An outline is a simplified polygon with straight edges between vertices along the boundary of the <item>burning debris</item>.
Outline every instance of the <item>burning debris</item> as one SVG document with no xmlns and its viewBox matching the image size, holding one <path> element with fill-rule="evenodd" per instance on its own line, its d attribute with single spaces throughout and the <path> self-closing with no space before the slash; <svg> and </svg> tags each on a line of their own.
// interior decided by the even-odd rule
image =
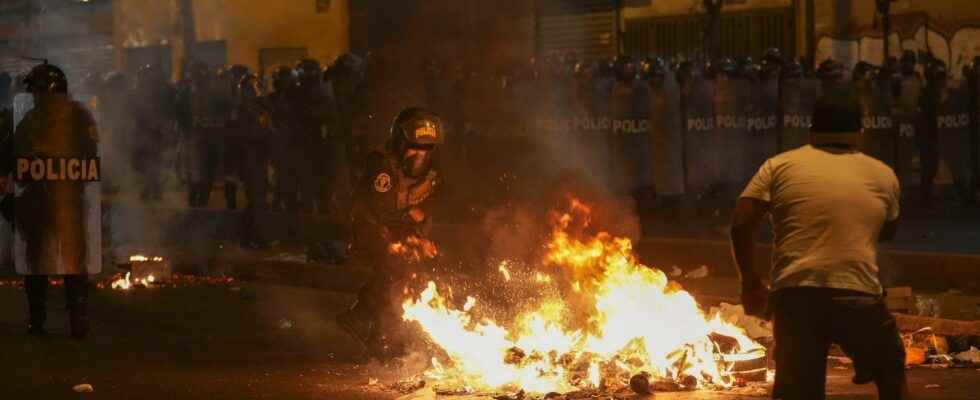
<svg viewBox="0 0 980 400">
<path fill-rule="evenodd" d="M 396 255 L 403 257 L 407 261 L 415 263 L 434 258 L 438 255 L 438 251 L 436 245 L 429 240 L 413 236 L 409 236 L 404 241 L 400 241 L 389 244 L 389 254 Z"/>
<path fill-rule="evenodd" d="M 614 393 L 632 388 L 633 392 L 714 388 L 727 388 L 749 380 L 766 380 L 765 349 L 749 337 L 744 330 L 716 315 L 708 318 L 689 294 L 659 270 L 640 264 L 633 253 L 631 241 L 602 232 L 591 233 L 591 209 L 574 199 L 569 213 L 553 215 L 554 229 L 539 271 L 530 272 L 538 283 L 552 287 L 561 295 L 532 299 L 534 306 L 506 324 L 477 315 L 481 312 L 477 297 L 469 296 L 463 309 L 455 308 L 431 280 L 418 297 L 410 298 L 403 303 L 403 319 L 418 323 L 434 345 L 445 353 L 445 358 L 434 357 L 425 376 L 439 387 L 471 393 L 478 391 L 528 392 L 538 394 L 595 391 Z M 497 268 L 507 283 L 516 273 L 511 264 L 503 263 Z M 452 286 L 442 289 L 451 293 Z"/>
</svg>

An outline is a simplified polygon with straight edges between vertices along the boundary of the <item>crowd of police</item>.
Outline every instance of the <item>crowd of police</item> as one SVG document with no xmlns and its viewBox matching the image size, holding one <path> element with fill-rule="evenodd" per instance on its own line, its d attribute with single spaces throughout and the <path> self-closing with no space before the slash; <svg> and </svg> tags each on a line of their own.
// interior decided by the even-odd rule
<svg viewBox="0 0 980 400">
<path fill-rule="evenodd" d="M 604 170 L 614 188 L 640 194 L 650 191 L 662 199 L 680 198 L 699 199 L 740 189 L 764 160 L 779 153 L 807 144 L 813 106 L 822 91 L 834 86 L 848 86 L 858 92 L 862 103 L 863 151 L 889 164 L 905 182 L 903 186 L 919 186 L 923 203 L 930 204 L 935 196 L 933 188 L 941 159 L 948 169 L 960 199 L 972 205 L 976 202 L 977 137 L 976 130 L 980 69 L 980 57 L 963 69 L 961 79 L 954 79 L 944 62 L 926 54 L 907 51 L 898 59 L 893 58 L 880 67 L 862 61 L 850 68 L 830 58 L 814 68 L 783 56 L 779 50 L 771 48 L 757 64 L 747 57 L 706 62 L 694 61 L 669 62 L 657 57 L 637 59 L 622 58 L 586 63 L 567 56 L 550 58 L 540 66 L 533 64 L 530 73 L 514 81 L 517 98 L 524 90 L 534 98 L 518 100 L 532 116 L 524 119 L 528 133 L 570 135 L 581 143 L 601 151 L 599 168 Z M 521 89 L 530 82 L 531 90 Z"/>
<path fill-rule="evenodd" d="M 460 181 L 497 181 L 511 169 L 542 171 L 558 167 L 579 169 L 613 191 L 670 200 L 685 195 L 699 198 L 740 188 L 765 158 L 806 144 L 812 107 L 823 86 L 852 84 L 861 94 L 865 115 L 865 151 L 891 165 L 904 180 L 920 180 L 924 201 L 929 201 L 940 160 L 944 160 L 965 201 L 974 200 L 976 149 L 973 133 L 980 68 L 966 67 L 962 79 L 953 79 L 940 60 L 910 52 L 879 67 L 862 62 L 850 69 L 830 59 L 813 69 L 771 48 L 757 64 L 750 58 L 669 62 L 657 57 L 581 61 L 573 54 L 552 55 L 509 70 L 479 73 L 461 66 L 431 61 L 417 68 L 425 71 L 421 86 L 390 81 L 394 70 L 408 68 L 345 54 L 325 69 L 314 59 L 276 68 L 264 78 L 240 64 L 217 70 L 199 62 L 188 63 L 176 84 L 160 66 L 144 65 L 133 78 L 116 73 L 83 82 L 73 92 L 98 94 L 103 145 L 111 140 L 122 148 L 110 152 L 128 154 L 127 165 L 108 165 L 105 178 L 110 186 L 131 186 L 114 180 L 118 166 L 136 171 L 142 179 L 135 183 L 143 199 L 159 199 L 175 178 L 186 191 L 188 206 L 205 207 L 216 182 L 223 182 L 225 206 L 240 209 L 238 192 L 244 189 L 247 209 L 346 215 L 350 208 L 353 184 L 371 147 L 366 138 L 388 130 L 388 123 L 402 108 L 423 103 L 445 120 L 448 142 L 442 158 L 457 160 L 446 173 Z M 414 103 L 388 106 L 398 85 L 421 91 Z"/>
</svg>

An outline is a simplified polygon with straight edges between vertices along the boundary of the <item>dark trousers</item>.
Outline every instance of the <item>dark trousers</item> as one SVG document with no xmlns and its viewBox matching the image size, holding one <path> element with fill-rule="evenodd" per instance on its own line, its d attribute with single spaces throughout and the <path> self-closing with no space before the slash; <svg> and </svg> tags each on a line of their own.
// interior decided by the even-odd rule
<svg viewBox="0 0 980 400">
<path fill-rule="evenodd" d="M 29 307 L 29 317 L 31 325 L 43 326 L 46 320 L 47 289 L 49 285 L 49 275 L 29 275 L 24 277 L 24 285 Z M 73 317 L 86 317 L 88 290 L 88 274 L 83 274 L 64 276 L 64 283 L 67 307 Z"/>
<path fill-rule="evenodd" d="M 929 203 L 933 200 L 934 190 L 934 181 L 938 173 L 939 161 L 939 156 L 937 147 L 933 144 L 920 145 L 921 178 L 920 187 L 923 202 Z"/>
<path fill-rule="evenodd" d="M 774 314 L 776 375 L 773 390 L 773 399 L 794 400 L 825 399 L 826 361 L 831 344 L 837 343 L 853 361 L 856 371 L 867 374 L 877 386 L 880 400 L 907 399 L 904 364 L 905 353 L 895 320 L 888 311 L 882 298 L 859 292 L 824 288 L 801 288 L 782 289 L 773 293 L 771 303 Z"/>
</svg>

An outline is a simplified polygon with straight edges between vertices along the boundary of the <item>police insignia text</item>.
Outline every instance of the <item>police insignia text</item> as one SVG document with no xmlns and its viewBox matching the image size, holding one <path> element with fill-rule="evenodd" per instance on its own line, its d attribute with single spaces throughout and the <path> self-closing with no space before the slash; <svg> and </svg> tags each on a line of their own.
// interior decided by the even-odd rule
<svg viewBox="0 0 980 400">
<path fill-rule="evenodd" d="M 99 158 L 63 158 L 55 157 L 51 158 L 39 157 L 32 158 L 17 158 L 16 163 L 16 180 L 29 182 L 34 181 L 57 181 L 90 182 L 99 181 L 101 174 L 100 162 Z"/>
</svg>

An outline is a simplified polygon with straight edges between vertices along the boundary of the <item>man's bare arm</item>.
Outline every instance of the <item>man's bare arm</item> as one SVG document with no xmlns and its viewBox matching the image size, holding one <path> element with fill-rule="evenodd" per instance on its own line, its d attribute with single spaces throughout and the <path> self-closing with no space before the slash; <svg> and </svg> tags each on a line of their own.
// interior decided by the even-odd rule
<svg viewBox="0 0 980 400">
<path fill-rule="evenodd" d="M 892 240 L 895 238 L 898 228 L 899 222 L 899 218 L 894 220 L 885 222 L 880 232 L 879 237 L 879 242 L 887 242 Z"/>
<path fill-rule="evenodd" d="M 757 289 L 762 287 L 762 281 L 756 267 L 755 235 L 759 226 L 770 207 L 769 203 L 761 200 L 749 198 L 740 198 L 736 203 L 731 230 L 731 245 L 734 258 L 742 284 L 743 289 Z"/>
</svg>

